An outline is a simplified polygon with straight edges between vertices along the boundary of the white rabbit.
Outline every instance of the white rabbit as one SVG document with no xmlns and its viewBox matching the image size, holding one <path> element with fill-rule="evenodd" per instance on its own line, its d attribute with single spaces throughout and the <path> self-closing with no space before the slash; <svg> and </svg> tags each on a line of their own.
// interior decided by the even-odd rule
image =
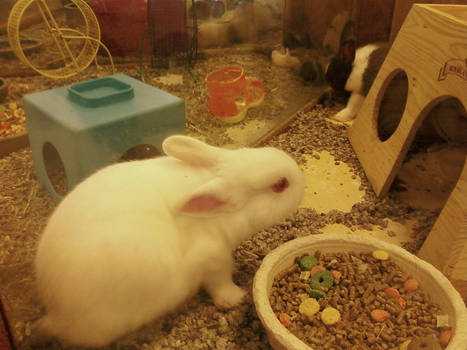
<svg viewBox="0 0 467 350">
<path fill-rule="evenodd" d="M 304 190 L 304 178 L 295 160 L 276 148 L 244 148 L 236 150 L 219 149 L 187 136 L 174 135 L 163 141 L 163 150 L 169 156 L 116 164 L 103 168 L 75 187 L 62 201 L 52 215 L 39 241 L 35 263 L 38 289 L 47 314 L 36 323 L 39 334 L 54 336 L 69 344 L 95 347 L 104 346 L 144 324 L 173 310 L 201 287 L 205 288 L 218 307 L 231 307 L 240 302 L 246 292 L 233 283 L 231 277 L 233 262 L 231 253 L 240 242 L 258 231 L 281 221 L 298 207 Z"/>
<path fill-rule="evenodd" d="M 357 115 L 364 100 L 389 50 L 385 44 L 369 44 L 355 50 L 354 42 L 350 41 L 342 44 L 337 55 L 330 62 L 326 70 L 326 79 L 334 90 L 339 91 L 346 91 L 351 93 L 348 101 L 346 107 L 331 118 L 340 121 L 348 121 L 354 119 Z"/>
</svg>

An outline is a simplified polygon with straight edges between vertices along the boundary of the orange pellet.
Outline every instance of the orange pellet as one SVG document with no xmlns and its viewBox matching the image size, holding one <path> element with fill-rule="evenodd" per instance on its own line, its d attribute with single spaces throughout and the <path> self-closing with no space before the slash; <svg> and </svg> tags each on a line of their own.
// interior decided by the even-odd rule
<svg viewBox="0 0 467 350">
<path fill-rule="evenodd" d="M 321 265 L 317 265 L 313 267 L 310 271 L 310 275 L 312 275 L 318 271 L 322 270 L 326 270 L 327 269 L 323 266 Z"/>
<path fill-rule="evenodd" d="M 278 318 L 282 325 L 287 328 L 291 325 L 291 319 L 289 315 L 285 313 L 280 313 L 278 316 Z"/>
<path fill-rule="evenodd" d="M 446 329 L 442 331 L 439 336 L 439 342 L 442 347 L 443 347 L 447 346 L 450 341 L 452 334 L 452 330 L 450 329 Z"/>
<path fill-rule="evenodd" d="M 342 276 L 342 273 L 341 272 L 336 270 L 332 270 L 331 272 L 335 281 L 338 282 Z"/>
<path fill-rule="evenodd" d="M 390 315 L 387 311 L 380 309 L 373 309 L 375 310 L 371 311 L 371 316 L 374 321 L 378 322 L 382 322 L 386 320 Z"/>
<path fill-rule="evenodd" d="M 409 278 L 404 282 L 404 286 L 405 290 L 409 293 L 416 291 L 419 287 L 419 281 L 414 278 Z"/>
<path fill-rule="evenodd" d="M 391 298 L 398 298 L 400 297 L 400 293 L 399 292 L 396 288 L 389 287 L 384 290 L 386 297 Z"/>
<path fill-rule="evenodd" d="M 398 303 L 402 309 L 405 309 L 407 306 L 407 302 L 405 298 L 401 296 L 398 299 Z"/>
</svg>

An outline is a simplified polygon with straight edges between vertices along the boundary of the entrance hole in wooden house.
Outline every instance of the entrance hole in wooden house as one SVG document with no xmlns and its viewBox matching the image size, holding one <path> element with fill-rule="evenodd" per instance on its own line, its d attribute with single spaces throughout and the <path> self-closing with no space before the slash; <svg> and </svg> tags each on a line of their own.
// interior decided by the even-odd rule
<svg viewBox="0 0 467 350">
<path fill-rule="evenodd" d="M 408 93 L 408 79 L 406 73 L 402 70 L 400 70 L 389 76 L 387 81 L 383 86 L 380 93 L 383 94 L 380 100 L 379 106 L 377 106 L 377 120 L 376 118 L 378 136 L 381 141 L 385 141 L 391 137 L 398 127 L 405 109 Z"/>
<path fill-rule="evenodd" d="M 436 210 L 443 208 L 447 200 L 457 183 L 466 160 L 467 154 L 467 111 L 457 98 L 451 97 L 444 97 L 427 106 L 421 113 L 426 114 L 407 153 L 391 189 L 395 196 L 412 207 Z"/>
</svg>

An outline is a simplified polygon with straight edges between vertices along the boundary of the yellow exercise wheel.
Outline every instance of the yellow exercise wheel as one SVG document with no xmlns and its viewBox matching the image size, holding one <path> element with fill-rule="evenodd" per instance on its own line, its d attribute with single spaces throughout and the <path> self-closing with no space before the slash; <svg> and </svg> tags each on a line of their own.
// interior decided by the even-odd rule
<svg viewBox="0 0 467 350">
<path fill-rule="evenodd" d="M 98 21 L 90 6 L 84 0 L 69 0 L 74 11 L 73 17 L 78 20 L 71 21 L 65 7 L 52 8 L 46 0 L 18 0 L 13 7 L 9 15 L 7 26 L 8 38 L 11 48 L 21 61 L 42 75 L 52 78 L 65 78 L 75 75 L 88 67 L 95 58 L 100 44 L 100 30 Z M 23 41 L 32 39 L 37 40 L 41 43 L 40 50 L 30 53 L 24 49 Z"/>
</svg>

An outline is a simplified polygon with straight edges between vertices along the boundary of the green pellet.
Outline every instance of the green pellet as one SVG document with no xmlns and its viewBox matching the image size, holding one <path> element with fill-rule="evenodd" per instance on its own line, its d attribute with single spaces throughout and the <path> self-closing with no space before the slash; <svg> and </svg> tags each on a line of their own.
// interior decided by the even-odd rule
<svg viewBox="0 0 467 350">
<path fill-rule="evenodd" d="M 314 256 L 310 255 L 306 255 L 301 258 L 299 264 L 301 269 L 307 271 L 311 270 L 312 268 L 318 264 L 318 262 L 316 258 Z"/>
<path fill-rule="evenodd" d="M 313 298 L 317 298 L 318 299 L 324 297 L 326 295 L 325 292 L 322 291 L 318 289 L 312 289 L 308 291 L 309 296 Z"/>
</svg>

